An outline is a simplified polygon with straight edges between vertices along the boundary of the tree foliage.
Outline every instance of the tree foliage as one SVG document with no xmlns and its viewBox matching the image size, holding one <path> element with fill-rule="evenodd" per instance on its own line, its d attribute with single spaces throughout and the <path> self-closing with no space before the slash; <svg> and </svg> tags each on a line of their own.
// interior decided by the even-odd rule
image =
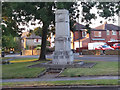
<svg viewBox="0 0 120 90">
<path fill-rule="evenodd" d="M 14 37 L 10 34 L 10 35 L 7 36 L 3 35 L 3 39 L 2 43 L 3 47 L 7 48 L 6 49 L 14 48 L 18 45 L 17 44 Z"/>
<path fill-rule="evenodd" d="M 105 3 L 99 2 L 80 2 L 79 4 L 76 2 L 3 2 L 2 5 L 2 12 L 3 10 L 2 16 L 4 23 L 7 24 L 7 27 L 3 27 L 4 29 L 3 35 L 4 33 L 6 36 L 10 34 L 8 33 L 12 33 L 11 36 L 14 32 L 14 35 L 20 34 L 23 31 L 17 27 L 22 23 L 22 25 L 28 25 L 28 23 L 30 20 L 34 20 L 35 21 L 36 19 L 41 20 L 39 21 L 43 24 L 42 31 L 42 41 L 41 50 L 41 54 L 39 59 L 46 59 L 45 55 L 46 53 L 46 41 L 49 30 L 50 29 L 48 29 L 50 25 L 55 25 L 55 10 L 53 9 L 65 9 L 69 10 L 70 14 L 70 26 L 74 26 L 73 25 L 78 17 L 79 17 L 80 12 L 78 8 L 78 6 L 81 6 L 82 8 L 82 22 L 84 22 L 88 25 L 86 25 L 89 29 L 89 24 L 91 24 L 91 19 L 96 19 L 96 15 L 94 13 L 90 13 L 90 11 L 93 7 L 97 7 L 98 11 L 98 14 L 102 17 L 109 18 L 107 17 L 114 16 L 116 12 L 117 15 L 120 9 L 119 2 L 114 3 L 112 2 L 103 2 Z M 73 27 L 69 27 L 72 29 L 73 29 Z M 54 30 L 53 26 L 52 29 L 53 30 Z"/>
</svg>

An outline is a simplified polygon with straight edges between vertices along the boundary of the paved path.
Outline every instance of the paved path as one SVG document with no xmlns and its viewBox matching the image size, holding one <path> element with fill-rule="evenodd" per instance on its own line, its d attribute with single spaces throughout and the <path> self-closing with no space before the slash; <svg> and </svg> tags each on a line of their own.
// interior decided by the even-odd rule
<svg viewBox="0 0 120 90">
<path fill-rule="evenodd" d="M 2 82 L 23 82 L 36 81 L 60 81 L 73 80 L 94 80 L 98 79 L 96 80 L 103 79 L 118 79 L 118 76 L 91 76 L 93 77 L 88 76 L 86 77 L 67 77 L 53 78 L 32 78 L 18 79 L 3 79 Z"/>
</svg>

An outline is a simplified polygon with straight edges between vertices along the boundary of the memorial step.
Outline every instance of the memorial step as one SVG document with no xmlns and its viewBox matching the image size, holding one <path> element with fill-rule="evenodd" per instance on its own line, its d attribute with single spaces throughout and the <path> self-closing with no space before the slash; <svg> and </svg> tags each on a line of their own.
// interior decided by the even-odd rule
<svg viewBox="0 0 120 90">
<path fill-rule="evenodd" d="M 64 69 L 60 68 L 50 68 L 46 71 L 49 73 L 59 73 Z"/>
</svg>

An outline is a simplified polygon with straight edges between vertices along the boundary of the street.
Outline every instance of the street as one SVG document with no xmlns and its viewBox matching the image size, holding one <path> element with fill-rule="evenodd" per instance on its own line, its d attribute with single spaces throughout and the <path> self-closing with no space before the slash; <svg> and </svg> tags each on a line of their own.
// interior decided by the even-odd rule
<svg viewBox="0 0 120 90">
<path fill-rule="evenodd" d="M 117 55 L 79 55 L 75 53 L 74 54 L 74 60 L 78 60 L 89 61 L 118 61 L 120 57 Z M 9 55 L 5 55 L 5 57 L 9 57 L 22 58 L 39 58 L 39 55 L 27 56 L 23 56 L 22 54 L 22 56 L 18 54 L 13 54 Z M 52 59 L 52 54 L 48 55 L 46 55 L 47 58 Z"/>
</svg>

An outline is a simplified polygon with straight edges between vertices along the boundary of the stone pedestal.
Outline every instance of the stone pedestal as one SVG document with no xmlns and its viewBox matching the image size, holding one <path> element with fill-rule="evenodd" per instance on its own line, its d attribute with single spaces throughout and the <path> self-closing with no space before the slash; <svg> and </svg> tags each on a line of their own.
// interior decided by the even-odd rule
<svg viewBox="0 0 120 90">
<path fill-rule="evenodd" d="M 55 45 L 55 52 L 53 54 L 53 58 L 52 63 L 55 64 L 63 65 L 68 64 L 72 64 L 73 62 L 73 52 L 71 50 L 71 40 L 70 33 L 69 18 L 69 14 L 68 10 L 62 9 L 58 10 L 57 10 L 55 14 L 55 20 L 56 24 L 55 28 L 56 28 Z"/>
</svg>

